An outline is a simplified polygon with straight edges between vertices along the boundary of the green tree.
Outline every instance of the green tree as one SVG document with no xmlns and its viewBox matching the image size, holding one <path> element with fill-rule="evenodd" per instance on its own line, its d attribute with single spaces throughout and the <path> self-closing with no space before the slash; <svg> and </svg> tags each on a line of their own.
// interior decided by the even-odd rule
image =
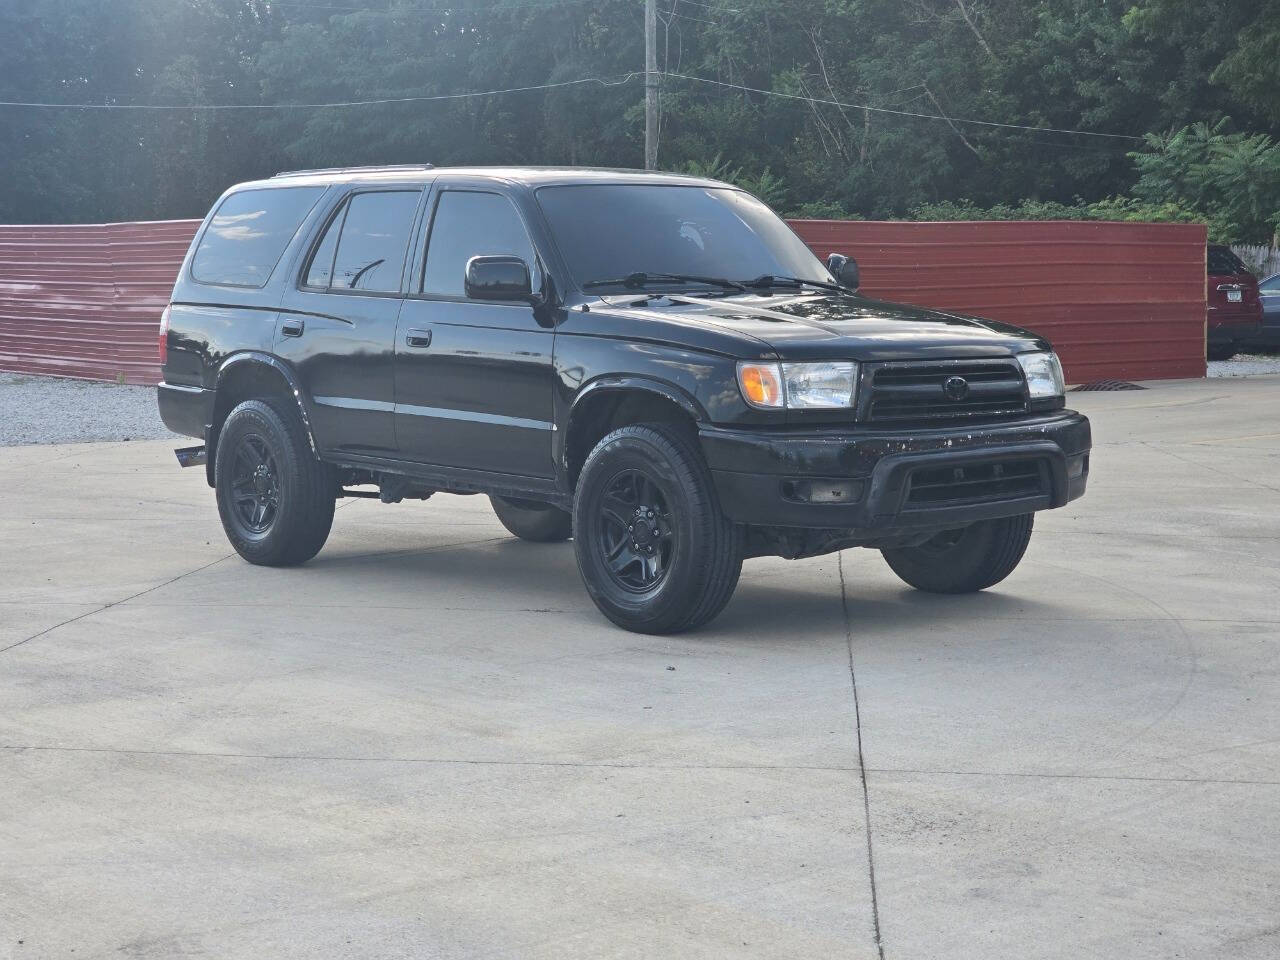
<svg viewBox="0 0 1280 960">
<path fill-rule="evenodd" d="M 1200 122 L 1167 135 L 1149 134 L 1146 149 L 1132 154 L 1139 176 L 1132 191 L 1137 199 L 1151 203 L 1166 203 L 1192 210 L 1225 224 L 1229 242 L 1268 243 L 1280 227 L 1280 146 L 1263 134 L 1225 133 L 1226 118 L 1213 126 Z"/>
<path fill-rule="evenodd" d="M 1167 45 L 1173 51 L 1178 51 L 1182 61 L 1176 84 L 1171 84 L 1166 93 L 1167 98 L 1180 100 L 1201 116 L 1216 120 L 1224 113 L 1233 113 L 1237 118 L 1266 126 L 1266 132 L 1280 134 L 1280 6 L 1280 0 L 1136 0 L 1125 14 L 1125 22 L 1136 35 Z M 1211 104 L 1219 108 L 1216 114 L 1204 108 Z"/>
</svg>

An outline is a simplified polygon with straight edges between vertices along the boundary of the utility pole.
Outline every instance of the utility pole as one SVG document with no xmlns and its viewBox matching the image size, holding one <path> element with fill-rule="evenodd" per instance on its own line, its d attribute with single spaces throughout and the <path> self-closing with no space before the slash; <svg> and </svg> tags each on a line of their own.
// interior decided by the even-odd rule
<svg viewBox="0 0 1280 960">
<path fill-rule="evenodd" d="M 645 0 L 645 35 L 646 57 L 645 88 L 645 169 L 651 170 L 657 167 L 658 85 L 656 41 L 657 43 L 657 23 L 656 0 Z"/>
</svg>

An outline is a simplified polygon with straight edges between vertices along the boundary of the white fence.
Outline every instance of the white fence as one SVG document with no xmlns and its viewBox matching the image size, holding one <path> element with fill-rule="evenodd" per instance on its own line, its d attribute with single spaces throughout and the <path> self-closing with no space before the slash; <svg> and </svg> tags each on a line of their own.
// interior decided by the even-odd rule
<svg viewBox="0 0 1280 960">
<path fill-rule="evenodd" d="M 1264 245 L 1233 245 L 1231 249 L 1257 276 L 1261 280 L 1280 272 L 1280 248 Z"/>
</svg>

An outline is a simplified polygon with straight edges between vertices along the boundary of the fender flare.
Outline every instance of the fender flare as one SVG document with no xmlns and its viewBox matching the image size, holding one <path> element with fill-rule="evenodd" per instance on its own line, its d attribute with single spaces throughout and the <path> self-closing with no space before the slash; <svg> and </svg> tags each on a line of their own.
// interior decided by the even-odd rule
<svg viewBox="0 0 1280 960">
<path fill-rule="evenodd" d="M 567 458 L 568 444 L 577 415 L 580 411 L 583 401 L 603 393 L 632 392 L 643 392 L 664 398 L 678 406 L 696 422 L 701 423 L 709 422 L 710 416 L 694 396 L 675 384 L 645 375 L 619 375 L 605 374 L 589 382 L 577 391 L 567 413 L 563 430 L 557 432 L 557 447 L 555 454 L 557 462 L 564 465 Z"/>
<path fill-rule="evenodd" d="M 592 380 L 578 391 L 570 408 L 568 421 L 571 425 L 574 412 L 585 398 L 604 392 L 614 392 L 630 390 L 643 391 L 657 394 L 675 403 L 698 422 L 706 422 L 709 418 L 707 412 L 693 396 L 677 385 L 647 375 L 614 375 L 606 374 Z"/>
<path fill-rule="evenodd" d="M 242 369 L 248 364 L 270 369 L 281 378 L 295 402 L 313 455 L 319 456 L 307 398 L 292 367 L 273 355 L 259 351 L 243 351 L 230 356 L 219 366 L 214 387 L 214 404 L 216 409 L 218 391 L 223 387 L 224 381 L 230 371 Z M 216 447 L 214 424 L 208 424 L 207 429 L 207 446 Z M 207 459 L 207 468 L 212 486 L 212 473 L 216 454 Z"/>
</svg>

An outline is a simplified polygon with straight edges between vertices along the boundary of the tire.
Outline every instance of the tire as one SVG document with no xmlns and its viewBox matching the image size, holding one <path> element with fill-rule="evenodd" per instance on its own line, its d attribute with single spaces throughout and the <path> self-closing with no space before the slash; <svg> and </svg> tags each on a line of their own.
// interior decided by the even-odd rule
<svg viewBox="0 0 1280 960">
<path fill-rule="evenodd" d="M 588 593 L 601 612 L 618 626 L 638 633 L 671 634 L 702 626 L 721 612 L 736 588 L 744 553 L 744 528 L 726 519 L 720 509 L 711 476 L 693 437 L 674 424 L 624 426 L 603 438 L 589 455 L 581 473 L 574 502 L 573 529 L 576 559 Z"/>
<path fill-rule="evenodd" d="M 1237 354 L 1238 348 L 1234 345 L 1228 345 L 1224 346 L 1211 346 L 1207 348 L 1207 359 L 1213 361 L 1220 361 L 1229 360 Z"/>
<path fill-rule="evenodd" d="M 514 537 L 533 542 L 561 542 L 569 539 L 572 533 L 572 514 L 550 504 L 520 499 L 490 496 L 491 504 L 500 522 Z"/>
<path fill-rule="evenodd" d="M 315 556 L 323 546 L 332 527 L 337 489 L 330 468 L 314 457 L 297 413 L 281 403 L 267 400 L 247 400 L 234 407 L 221 429 L 215 453 L 215 490 L 225 534 L 238 554 L 250 563 L 268 566 L 289 566 L 303 563 Z"/>
<path fill-rule="evenodd" d="M 892 570 L 911 587 L 927 592 L 949 594 L 971 593 L 985 589 L 1003 580 L 1014 570 L 1025 553 L 1033 528 L 1033 513 L 1013 517 L 982 521 L 957 531 L 947 531 L 920 546 L 881 550 L 882 554 Z"/>
</svg>

